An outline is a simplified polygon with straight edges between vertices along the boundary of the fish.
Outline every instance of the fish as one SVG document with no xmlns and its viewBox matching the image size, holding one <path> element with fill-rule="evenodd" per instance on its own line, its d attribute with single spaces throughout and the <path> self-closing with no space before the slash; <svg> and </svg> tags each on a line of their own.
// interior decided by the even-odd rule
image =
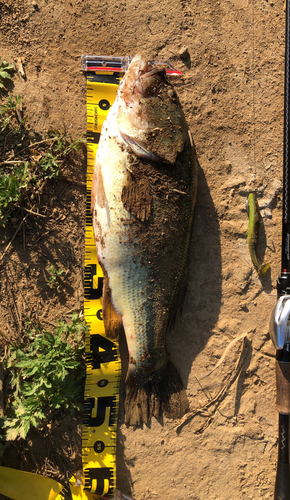
<svg viewBox="0 0 290 500">
<path fill-rule="evenodd" d="M 249 220 L 248 229 L 247 240 L 250 256 L 255 268 L 256 268 L 259 277 L 264 277 L 266 273 L 270 267 L 270 263 L 263 264 L 260 260 L 257 255 L 257 247 L 259 230 L 260 218 L 260 213 L 259 206 L 256 193 L 249 193 L 247 201 L 247 208 Z"/>
<path fill-rule="evenodd" d="M 197 176 L 198 166 L 196 152 L 177 93 L 166 77 L 166 65 L 149 62 L 145 54 L 138 54 L 133 59 L 118 88 L 116 98 L 103 125 L 96 155 L 91 196 L 93 227 L 98 259 L 103 271 L 103 317 L 106 337 L 113 339 L 125 332 L 129 356 L 128 372 L 126 377 L 125 420 L 126 425 L 140 425 L 147 422 L 153 417 L 181 418 L 188 408 L 188 399 L 179 373 L 166 351 L 166 335 L 173 326 L 176 316 L 182 305 L 187 285 L 189 253 L 197 188 Z"/>
</svg>

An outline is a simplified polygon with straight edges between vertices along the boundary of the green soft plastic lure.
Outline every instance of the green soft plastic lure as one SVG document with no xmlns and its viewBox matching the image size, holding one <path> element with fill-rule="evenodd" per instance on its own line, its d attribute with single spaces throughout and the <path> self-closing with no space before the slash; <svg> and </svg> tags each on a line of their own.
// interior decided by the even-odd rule
<svg viewBox="0 0 290 500">
<path fill-rule="evenodd" d="M 260 262 L 257 256 L 257 246 L 259 229 L 260 217 L 260 212 L 256 194 L 251 192 L 248 196 L 247 204 L 247 208 L 249 219 L 248 231 L 247 240 L 249 251 L 252 261 L 258 273 L 259 277 L 264 277 L 266 273 L 270 267 L 269 263 L 264 264 Z"/>
</svg>

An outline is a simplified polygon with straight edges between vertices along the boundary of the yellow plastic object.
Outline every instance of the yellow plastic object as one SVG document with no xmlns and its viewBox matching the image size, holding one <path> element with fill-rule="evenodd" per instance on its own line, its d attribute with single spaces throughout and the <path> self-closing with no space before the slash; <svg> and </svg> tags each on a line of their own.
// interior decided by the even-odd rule
<svg viewBox="0 0 290 500">
<path fill-rule="evenodd" d="M 84 490 L 82 486 L 76 486 L 76 482 L 75 477 L 71 478 L 68 489 L 53 479 L 27 472 L 5 467 L 0 467 L 0 494 L 4 495 L 13 500 L 65 500 L 99 500 L 98 496 Z"/>
<path fill-rule="evenodd" d="M 102 126 L 109 110 L 114 102 L 121 75 L 117 74 L 88 72 L 87 78 L 87 203 L 86 220 L 84 306 L 85 319 L 90 328 L 86 338 L 86 376 L 82 438 L 83 469 L 85 490 L 102 497 L 113 497 L 116 489 L 116 449 L 117 423 L 119 400 L 119 385 L 121 369 L 118 340 L 107 339 L 105 335 L 102 313 L 102 287 L 103 277 L 102 270 L 98 262 L 93 232 L 91 210 L 91 191 L 95 159 Z"/>
<path fill-rule="evenodd" d="M 63 489 L 63 485 L 52 479 L 35 474 L 6 467 L 0 467 L 0 493 L 14 500 L 55 500 Z"/>
</svg>

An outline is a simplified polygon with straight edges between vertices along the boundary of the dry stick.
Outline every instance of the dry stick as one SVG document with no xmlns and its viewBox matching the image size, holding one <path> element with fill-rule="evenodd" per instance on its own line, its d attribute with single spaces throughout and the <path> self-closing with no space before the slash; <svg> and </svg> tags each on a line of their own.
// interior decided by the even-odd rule
<svg viewBox="0 0 290 500">
<path fill-rule="evenodd" d="M 201 380 L 211 375 L 223 362 L 229 351 L 236 342 L 242 339 L 248 335 L 246 334 L 242 334 L 242 335 L 232 340 L 227 346 L 222 356 L 218 361 L 212 370 L 208 373 L 201 377 Z"/>
<path fill-rule="evenodd" d="M 50 325 L 54 327 L 54 328 L 57 327 L 57 324 L 49 321 L 43 318 L 42 317 L 41 321 Z"/>
<path fill-rule="evenodd" d="M 14 307 L 17 320 L 18 321 L 19 331 L 21 331 L 22 325 L 22 318 L 20 313 L 19 312 L 17 304 L 15 300 L 15 299 L 12 287 L 10 285 L 8 280 L 7 283 L 12 299 L 12 300 Z"/>
<path fill-rule="evenodd" d="M 30 214 L 38 216 L 45 218 L 48 216 L 35 212 L 23 207 L 21 207 L 17 205 L 15 205 L 15 207 L 25 211 L 29 213 Z"/>
<path fill-rule="evenodd" d="M 211 395 L 209 390 L 208 389 L 209 396 L 206 392 L 206 391 L 202 385 L 199 379 L 195 373 L 194 375 L 197 381 L 200 386 L 206 397 L 209 401 L 212 400 L 212 395 Z"/>
<path fill-rule="evenodd" d="M 9 304 L 8 302 L 7 304 L 7 308 L 9 312 L 11 320 L 14 325 L 15 330 L 18 332 L 19 323 L 18 322 L 16 319 L 16 317 L 12 309 Z"/>
<path fill-rule="evenodd" d="M 0 165 L 11 164 L 19 164 L 24 163 L 24 160 L 17 160 L 13 161 L 6 161 L 0 162 Z"/>
<path fill-rule="evenodd" d="M 10 248 L 15 238 L 22 226 L 26 219 L 29 216 L 29 212 L 22 220 L 16 231 L 13 236 L 11 240 L 5 249 L 0 258 L 0 264 L 1 264 L 4 257 Z"/>
<path fill-rule="evenodd" d="M 188 133 L 190 141 L 191 146 L 193 147 L 194 145 L 191 133 L 190 129 L 189 131 L 188 129 Z"/>
<path fill-rule="evenodd" d="M 231 373 L 226 382 L 217 394 L 206 404 L 202 407 L 188 413 L 184 415 L 184 416 L 176 427 L 174 428 L 176 432 L 179 432 L 183 426 L 193 419 L 196 415 L 201 413 L 205 413 L 209 407 L 218 402 L 225 394 L 229 388 L 238 376 L 241 370 L 245 357 L 245 352 L 246 340 L 247 336 L 243 336 L 243 346 L 235 367 L 234 371 Z"/>
<path fill-rule="evenodd" d="M 33 143 L 22 149 L 17 153 L 18 155 L 24 151 L 28 149 L 37 145 L 39 145 L 48 142 L 56 141 L 58 139 L 54 138 L 51 138 L 47 139 Z M 10 156 L 7 161 L 11 160 L 15 155 L 14 154 Z"/>
</svg>

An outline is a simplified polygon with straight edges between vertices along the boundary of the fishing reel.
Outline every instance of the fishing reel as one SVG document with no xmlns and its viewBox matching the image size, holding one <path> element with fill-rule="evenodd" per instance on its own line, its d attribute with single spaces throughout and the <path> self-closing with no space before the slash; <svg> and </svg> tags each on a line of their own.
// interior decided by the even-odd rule
<svg viewBox="0 0 290 500">
<path fill-rule="evenodd" d="M 278 299 L 275 307 L 273 311 L 271 316 L 269 329 L 271 338 L 276 350 L 287 349 L 290 343 L 290 295 L 283 295 Z"/>
</svg>

